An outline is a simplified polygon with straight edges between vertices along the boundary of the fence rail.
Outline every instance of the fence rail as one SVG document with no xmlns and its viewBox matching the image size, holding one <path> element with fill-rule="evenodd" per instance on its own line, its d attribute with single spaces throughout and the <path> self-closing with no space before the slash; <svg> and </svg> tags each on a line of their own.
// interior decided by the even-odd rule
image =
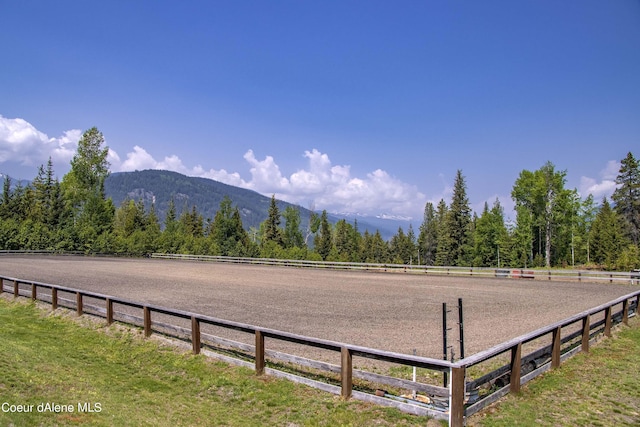
<svg viewBox="0 0 640 427">
<path fill-rule="evenodd" d="M 152 253 L 145 255 L 150 258 L 216 262 L 240 264 L 270 265 L 303 268 L 324 268 L 340 270 L 351 270 L 406 273 L 432 275 L 486 277 L 539 280 L 582 281 L 633 284 L 640 284 L 640 269 L 629 272 L 569 269 L 542 269 L 518 268 L 435 266 L 385 263 L 366 263 L 281 259 L 178 254 Z M 79 252 L 51 251 L 43 250 L 23 251 L 1 250 L 0 255 L 63 255 L 74 256 L 87 254 Z M 92 254 L 90 256 L 118 256 L 118 254 Z M 129 254 L 119 254 L 121 256 L 140 256 Z"/>
<path fill-rule="evenodd" d="M 215 350 L 215 343 L 239 347 L 249 352 L 257 375 L 267 374 L 281 376 L 338 394 L 347 399 L 353 397 L 388 406 L 395 406 L 405 411 L 448 420 L 450 426 L 463 426 L 466 418 L 508 393 L 519 391 L 521 385 L 550 369 L 557 368 L 563 360 L 580 351 L 588 352 L 595 335 L 610 336 L 613 325 L 619 322 L 627 324 L 630 316 L 636 314 L 640 301 L 640 290 L 634 292 L 475 354 L 455 362 L 398 353 L 300 335 L 222 319 L 182 310 L 173 309 L 68 287 L 9 277 L 0 276 L 0 291 L 50 303 L 53 310 L 61 306 L 76 310 L 78 316 L 88 313 L 105 317 L 108 324 L 119 321 L 142 326 L 146 338 L 156 331 L 191 341 L 192 353 L 199 354 L 207 342 Z M 447 387 L 416 383 L 361 371 L 352 368 L 354 356 L 394 363 L 405 366 L 422 368 L 447 374 L 449 379 Z M 336 352 L 340 355 L 340 365 L 332 365 L 280 353 L 266 349 L 265 338 L 286 341 Z M 354 390 L 354 378 L 405 388 L 413 388 L 432 394 L 434 404 L 427 405 L 411 400 L 386 395 L 382 396 Z M 338 373 L 340 387 L 267 367 L 267 357 L 278 359 Z M 253 335 L 255 345 L 247 345 L 202 333 L 200 327 L 204 324 L 239 331 Z M 510 363 L 473 380 L 469 372 L 469 368 L 505 355 L 509 356 Z M 190 329 L 153 321 L 154 314 L 161 314 L 190 321 Z M 504 385 L 492 393 L 480 397 L 478 389 L 502 377 Z M 523 357 L 523 344 L 536 343 L 551 334 L 551 340 Z M 140 317 L 114 311 L 114 303 L 142 311 Z M 85 303 L 86 298 L 103 301 L 103 307 Z M 564 334 L 563 329 L 572 327 L 578 331 Z M 63 298 L 59 293 L 71 294 L 75 299 Z M 604 319 L 592 322 L 592 317 L 601 315 Z M 534 360 L 534 369 L 526 369 Z M 44 295 L 39 289 L 49 290 Z"/>
<path fill-rule="evenodd" d="M 379 263 L 363 263 L 299 260 L 283 259 L 236 257 L 178 254 L 151 253 L 150 258 L 230 263 L 281 266 L 303 268 L 326 268 L 344 270 L 377 271 L 434 275 L 488 277 L 539 280 L 592 281 L 614 283 L 640 284 L 640 272 L 636 271 L 628 272 L 610 272 L 589 270 L 559 269 L 542 270 L 538 269 L 476 267 L 436 266 Z"/>
</svg>

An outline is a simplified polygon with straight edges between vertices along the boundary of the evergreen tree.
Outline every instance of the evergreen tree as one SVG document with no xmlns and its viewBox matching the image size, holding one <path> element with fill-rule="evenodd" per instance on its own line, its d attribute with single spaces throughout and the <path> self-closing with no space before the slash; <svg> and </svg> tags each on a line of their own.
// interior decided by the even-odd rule
<svg viewBox="0 0 640 427">
<path fill-rule="evenodd" d="M 251 244 L 248 234 L 243 228 L 239 210 L 233 207 L 231 199 L 226 195 L 221 202 L 211 225 L 209 237 L 219 250 L 221 255 L 230 256 L 252 256 L 255 250 Z"/>
<path fill-rule="evenodd" d="M 185 210 L 182 214 L 179 220 L 180 226 L 182 230 L 185 234 L 196 238 L 203 237 L 204 233 L 204 222 L 202 215 L 198 213 L 197 209 L 195 205 L 193 205 L 191 211 Z"/>
<path fill-rule="evenodd" d="M 485 201 L 483 212 L 476 222 L 474 243 L 475 247 L 474 265 L 479 266 L 493 266 L 500 267 L 504 262 L 505 253 L 504 249 L 507 238 L 507 232 L 504 220 L 504 211 L 498 199 L 496 199 L 491 210 Z M 503 259 L 501 263 L 501 249 Z"/>
<path fill-rule="evenodd" d="M 449 255 L 453 265 L 462 266 L 471 264 L 471 218 L 471 210 L 466 192 L 466 184 L 462 172 L 458 169 L 455 180 L 453 191 L 452 201 L 449 207 L 445 221 L 446 223 L 446 230 L 449 234 Z"/>
<path fill-rule="evenodd" d="M 426 202 L 422 223 L 420 226 L 418 240 L 418 252 L 420 259 L 420 263 L 427 265 L 434 265 L 436 256 L 437 242 L 437 229 L 435 209 L 431 202 Z"/>
<path fill-rule="evenodd" d="M 485 202 L 481 216 L 478 218 L 476 226 L 474 266 L 480 266 L 482 267 L 495 265 L 494 260 L 497 260 L 497 254 L 494 253 L 492 230 L 492 221 L 487 201 Z"/>
<path fill-rule="evenodd" d="M 630 151 L 625 158 L 621 162 L 621 166 L 616 181 L 618 187 L 614 192 L 612 198 L 615 203 L 615 209 L 624 224 L 624 232 L 630 239 L 633 244 L 637 246 L 640 242 L 640 164 Z"/>
<path fill-rule="evenodd" d="M 328 221 L 328 216 L 326 210 L 323 211 L 320 217 L 320 234 L 315 236 L 314 243 L 315 251 L 321 256 L 322 260 L 327 260 L 327 259 L 333 248 L 333 241 L 331 227 Z"/>
<path fill-rule="evenodd" d="M 362 254 L 361 256 L 364 262 L 371 263 L 386 263 L 390 260 L 388 258 L 389 248 L 388 244 L 383 239 L 378 229 L 375 234 L 371 234 L 366 230 L 362 239 Z"/>
<path fill-rule="evenodd" d="M 351 260 L 353 254 L 356 250 L 353 239 L 353 227 L 347 223 L 345 219 L 340 219 L 335 225 L 334 242 L 339 261 L 347 262 Z"/>
<path fill-rule="evenodd" d="M 604 266 L 608 269 L 614 269 L 616 264 L 617 259 L 627 242 L 623 234 L 617 212 L 611 207 L 606 197 L 605 197 L 592 225 L 590 238 L 592 259 L 596 263 Z"/>
<path fill-rule="evenodd" d="M 9 176 L 5 176 L 3 184 L 3 190 L 2 199 L 0 202 L 0 219 L 7 219 L 12 217 L 12 203 L 13 197 L 11 189 L 11 179 Z"/>
<path fill-rule="evenodd" d="M 171 233 L 176 231 L 177 227 L 177 220 L 175 203 L 173 198 L 171 198 L 168 205 L 168 208 L 165 214 L 164 227 L 167 232 Z"/>
<path fill-rule="evenodd" d="M 447 221 L 449 209 L 444 199 L 441 199 L 437 207 L 436 216 L 437 234 L 436 239 L 437 243 L 435 265 L 442 266 L 446 266 L 453 265 L 454 259 L 452 253 L 452 240 L 449 221 Z"/>
<path fill-rule="evenodd" d="M 32 182 L 34 194 L 34 205 L 30 216 L 36 221 L 49 225 L 53 225 L 56 221 L 53 217 L 54 202 L 54 173 L 51 158 L 49 158 L 46 171 L 43 165 L 39 166 L 37 175 Z"/>
<path fill-rule="evenodd" d="M 280 227 L 281 220 L 280 216 L 280 212 L 276 202 L 275 195 L 272 195 L 268 212 L 268 218 L 265 220 L 264 225 L 262 243 L 273 242 L 278 246 L 282 246 L 282 231 Z"/>
</svg>

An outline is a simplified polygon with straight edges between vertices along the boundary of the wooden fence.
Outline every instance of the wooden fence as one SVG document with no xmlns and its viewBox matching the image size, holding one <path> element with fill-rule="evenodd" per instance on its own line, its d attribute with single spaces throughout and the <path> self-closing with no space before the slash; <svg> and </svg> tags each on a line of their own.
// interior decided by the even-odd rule
<svg viewBox="0 0 640 427">
<path fill-rule="evenodd" d="M 584 281 L 631 284 L 640 284 L 640 272 L 610 272 L 589 270 L 557 269 L 544 270 L 538 269 L 503 268 L 411 265 L 399 264 L 363 263 L 279 259 L 215 256 L 199 255 L 155 253 L 148 255 L 152 258 L 169 259 L 176 259 L 192 261 L 204 261 L 243 264 L 270 265 L 304 268 L 326 268 L 342 270 L 353 270 L 408 273 L 433 275 L 510 278 L 537 280 Z"/>
<path fill-rule="evenodd" d="M 205 315 L 148 304 L 88 291 L 33 281 L 0 276 L 0 291 L 51 303 L 53 310 L 62 307 L 75 309 L 78 315 L 87 313 L 104 317 L 108 324 L 118 321 L 141 326 L 146 337 L 158 332 L 190 341 L 193 353 L 198 354 L 204 348 L 219 349 L 221 344 L 250 352 L 253 363 L 235 360 L 236 363 L 253 366 L 257 375 L 267 374 L 283 377 L 341 395 L 345 400 L 351 397 L 401 409 L 407 412 L 448 420 L 450 426 L 463 426 L 466 418 L 509 392 L 517 392 L 523 384 L 545 371 L 558 367 L 563 360 L 580 351 L 588 352 L 590 344 L 598 335 L 610 336 L 613 325 L 618 322 L 627 323 L 630 315 L 637 313 L 640 297 L 640 290 L 609 302 L 455 362 L 397 353 L 299 335 L 221 319 Z M 447 374 L 449 379 L 447 388 L 356 370 L 353 366 L 353 356 L 393 363 L 405 366 L 422 368 Z M 339 354 L 340 362 L 338 366 L 266 350 L 266 338 L 295 343 L 331 351 Z M 339 386 L 268 367 L 270 359 L 282 360 L 339 374 Z M 428 394 L 432 397 L 431 403 L 425 404 L 414 400 L 377 392 L 373 393 L 354 390 L 354 378 Z M 202 324 L 215 326 L 251 334 L 256 345 L 248 345 L 201 333 Z M 485 362 L 503 357 L 506 353 L 510 363 L 472 380 L 470 368 Z M 152 319 L 157 313 L 190 322 L 190 328 L 184 328 L 171 324 L 156 322 Z M 549 334 L 551 341 L 523 356 L 524 344 L 537 343 Z M 138 310 L 141 317 L 114 310 L 114 304 Z M 85 303 L 90 297 L 92 301 L 102 301 L 103 307 Z M 565 335 L 563 329 L 578 329 Z M 486 393 L 480 393 L 480 389 L 488 389 Z M 224 357 L 229 362 L 235 359 Z"/>
<path fill-rule="evenodd" d="M 406 273 L 447 276 L 487 277 L 525 279 L 531 280 L 582 281 L 629 284 L 640 284 L 640 269 L 629 272 L 567 269 L 496 268 L 490 267 L 468 267 L 415 265 L 384 263 L 365 263 L 322 261 L 220 256 L 153 253 L 145 255 L 151 258 L 166 259 L 176 259 L 190 261 L 201 261 L 246 264 L 284 266 L 302 268 L 326 268 L 340 270 L 353 270 Z M 88 255 L 80 252 L 50 251 L 43 250 L 31 251 L 21 251 L 1 250 L 0 255 Z M 91 254 L 91 256 L 118 256 L 118 254 Z M 128 254 L 119 254 L 119 256 L 131 256 Z"/>
</svg>

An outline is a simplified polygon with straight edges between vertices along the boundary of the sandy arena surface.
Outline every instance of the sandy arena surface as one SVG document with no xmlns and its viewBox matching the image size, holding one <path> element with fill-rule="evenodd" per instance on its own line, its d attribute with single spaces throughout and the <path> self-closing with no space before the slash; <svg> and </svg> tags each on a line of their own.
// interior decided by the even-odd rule
<svg viewBox="0 0 640 427">
<path fill-rule="evenodd" d="M 442 358 L 442 303 L 446 302 L 452 311 L 448 318 L 452 342 L 457 339 L 457 298 L 463 298 L 466 356 L 637 290 L 638 286 L 625 285 L 507 279 L 428 276 L 410 274 L 339 271 L 165 260 L 43 256 L 0 256 L 0 275 L 61 285 L 203 314 L 225 319 L 326 339 L 410 354 L 416 348 L 419 355 Z"/>
</svg>

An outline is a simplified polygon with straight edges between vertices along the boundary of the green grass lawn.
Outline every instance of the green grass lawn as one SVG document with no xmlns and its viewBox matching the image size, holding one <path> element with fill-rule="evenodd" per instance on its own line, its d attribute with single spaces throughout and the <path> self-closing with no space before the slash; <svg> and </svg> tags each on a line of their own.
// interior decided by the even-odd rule
<svg viewBox="0 0 640 427">
<path fill-rule="evenodd" d="M 591 349 L 589 354 L 580 353 L 562 364 L 559 369 L 547 373 L 523 387 L 520 395 L 509 395 L 497 405 L 472 418 L 469 425 L 489 427 L 534 426 L 640 426 L 640 319 L 636 316 L 630 320 L 630 327 L 622 326 L 616 329 L 614 339 L 606 339 Z"/>
<path fill-rule="evenodd" d="M 0 425 L 30 426 L 83 425 L 110 426 L 262 426 L 411 425 L 427 425 L 427 418 L 408 415 L 395 410 L 354 401 L 345 402 L 336 396 L 284 380 L 266 376 L 256 377 L 252 371 L 213 361 L 201 355 L 195 356 L 141 337 L 139 331 L 87 321 L 83 328 L 71 319 L 39 309 L 31 303 L 12 302 L 0 297 Z"/>
</svg>

